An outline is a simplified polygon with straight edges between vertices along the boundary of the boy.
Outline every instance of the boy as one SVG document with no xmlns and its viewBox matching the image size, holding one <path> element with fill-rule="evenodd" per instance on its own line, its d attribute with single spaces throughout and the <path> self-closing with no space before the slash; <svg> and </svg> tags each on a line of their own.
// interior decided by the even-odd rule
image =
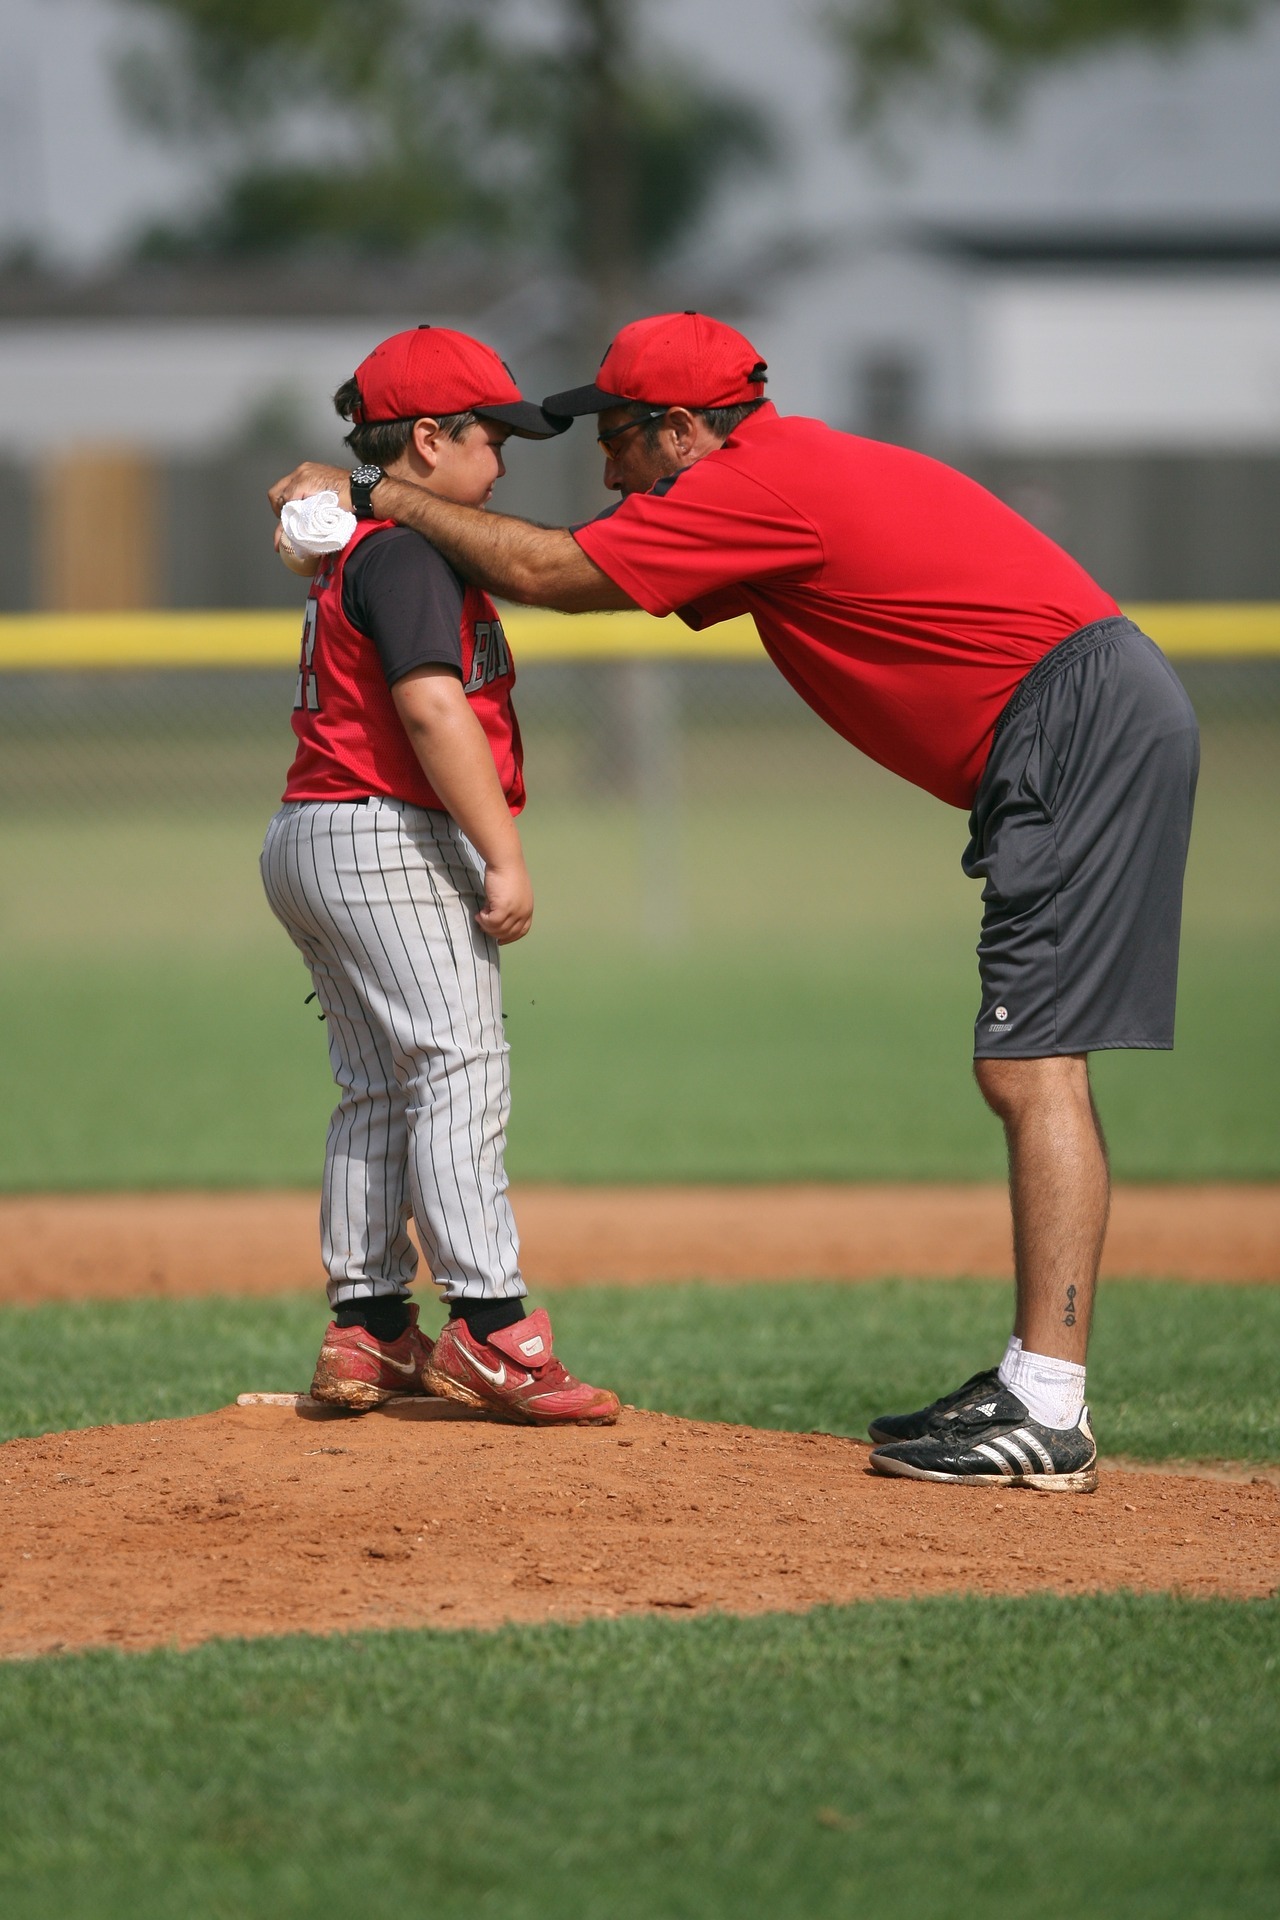
<svg viewBox="0 0 1280 1920">
<path fill-rule="evenodd" d="M 331 1064 L 342 1095 L 329 1126 L 320 1214 L 332 1312 L 311 1385 L 315 1399 L 361 1412 L 400 1392 L 436 1393 L 522 1422 L 612 1424 L 620 1410 L 615 1394 L 580 1383 L 557 1360 L 545 1309 L 527 1317 L 503 1159 L 510 1084 L 500 1002 L 498 948 L 528 933 L 533 893 L 514 820 L 525 800 L 510 654 L 493 603 L 459 577 L 423 537 L 372 517 L 367 495 L 386 472 L 461 504 L 483 507 L 504 470 L 500 448 L 510 433 L 545 439 L 559 429 L 521 393 L 493 350 L 459 332 L 425 326 L 382 342 L 334 397 L 339 413 L 353 422 L 357 527 L 344 549 L 319 563 L 307 601 L 293 728 L 299 742 L 281 808 L 268 828 L 261 865 L 269 903 L 306 960 L 328 1029 Z M 450 1317 L 434 1344 L 421 1331 L 408 1293 L 418 1262 L 407 1224 L 411 1212 Z"/>
</svg>

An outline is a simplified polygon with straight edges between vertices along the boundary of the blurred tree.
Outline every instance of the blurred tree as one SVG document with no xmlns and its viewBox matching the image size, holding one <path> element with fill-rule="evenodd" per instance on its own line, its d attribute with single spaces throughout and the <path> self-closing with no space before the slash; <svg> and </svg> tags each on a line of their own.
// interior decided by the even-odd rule
<svg viewBox="0 0 1280 1920">
<path fill-rule="evenodd" d="M 641 275 L 691 233 L 728 174 L 767 163 L 774 149 L 762 110 L 663 60 L 640 35 L 637 0 L 339 0 L 128 0 L 151 16 L 151 30 L 121 66 L 126 98 L 138 118 L 166 137 L 208 146 L 213 181 L 207 203 L 184 225 L 152 229 L 143 242 L 149 254 L 254 254 L 328 245 L 362 253 L 411 255 L 431 240 L 448 237 L 535 250 L 579 271 L 596 294 L 593 336 L 625 313 Z"/>
<path fill-rule="evenodd" d="M 849 64 L 851 114 L 855 128 L 864 131 L 882 124 L 890 110 L 912 94 L 974 107 L 989 117 L 1006 112 L 1027 82 L 1052 67 L 1126 45 L 1174 49 L 1211 30 L 1246 26 L 1278 0 L 830 0 L 828 23 Z"/>
</svg>

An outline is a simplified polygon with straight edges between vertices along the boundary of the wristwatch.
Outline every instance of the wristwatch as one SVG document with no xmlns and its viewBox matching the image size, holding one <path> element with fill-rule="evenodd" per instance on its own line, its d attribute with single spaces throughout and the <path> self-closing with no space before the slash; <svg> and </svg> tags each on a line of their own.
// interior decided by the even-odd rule
<svg viewBox="0 0 1280 1920">
<path fill-rule="evenodd" d="M 372 490 L 385 478 L 383 469 L 376 464 L 362 463 L 351 471 L 349 480 L 352 508 L 357 520 L 369 520 L 377 517 L 371 501 Z"/>
</svg>

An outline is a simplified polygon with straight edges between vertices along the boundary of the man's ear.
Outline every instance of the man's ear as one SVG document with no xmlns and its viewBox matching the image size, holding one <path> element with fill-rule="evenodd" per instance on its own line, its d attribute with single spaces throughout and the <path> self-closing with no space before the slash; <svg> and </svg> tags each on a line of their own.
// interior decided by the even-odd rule
<svg viewBox="0 0 1280 1920">
<path fill-rule="evenodd" d="M 691 451 L 697 437 L 698 422 L 688 410 L 682 407 L 673 407 L 668 411 L 666 424 L 675 441 L 678 453 L 683 457 Z"/>
</svg>

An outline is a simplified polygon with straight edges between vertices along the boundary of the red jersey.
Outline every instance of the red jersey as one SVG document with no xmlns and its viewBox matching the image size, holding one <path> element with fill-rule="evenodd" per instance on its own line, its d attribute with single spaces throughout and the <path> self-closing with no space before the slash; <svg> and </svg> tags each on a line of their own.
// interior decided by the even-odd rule
<svg viewBox="0 0 1280 1920">
<path fill-rule="evenodd" d="M 291 724 L 299 743 L 283 795 L 285 800 L 346 800 L 381 794 L 427 808 L 448 811 L 429 783 L 396 710 L 382 661 L 374 642 L 348 619 L 343 602 L 344 569 L 363 539 L 394 522 L 363 521 L 342 552 L 325 560 L 312 582 L 305 609 L 301 659 Z M 499 617 L 487 594 L 468 584 L 462 598 L 460 659 L 464 691 L 485 733 L 510 811 L 518 814 L 525 803 L 522 742 L 510 695 L 516 676 Z"/>
<path fill-rule="evenodd" d="M 1048 649 L 1081 627 L 1119 613 L 1116 604 L 1062 549 L 977 483 L 928 456 L 833 430 L 815 419 L 782 417 L 766 402 L 716 451 L 576 531 L 585 553 L 642 608 L 657 616 L 676 611 L 695 629 L 749 612 L 770 657 L 803 698 L 829 725 L 873 759 L 953 805 L 969 808 L 986 763 L 995 722 L 1020 680 Z"/>
</svg>

